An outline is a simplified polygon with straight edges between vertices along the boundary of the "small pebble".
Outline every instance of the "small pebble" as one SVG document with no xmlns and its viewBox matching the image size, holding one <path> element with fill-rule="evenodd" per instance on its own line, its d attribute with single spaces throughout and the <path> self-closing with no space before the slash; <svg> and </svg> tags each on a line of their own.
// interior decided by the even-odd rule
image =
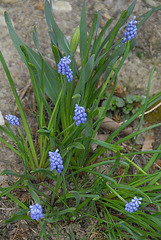
<svg viewBox="0 0 161 240">
<path fill-rule="evenodd" d="M 55 3 L 54 1 L 52 7 L 54 11 L 57 11 L 68 12 L 72 10 L 72 7 L 70 3 L 65 1 L 56 1 Z"/>
<path fill-rule="evenodd" d="M 2 127 L 5 123 L 3 116 L 0 110 L 0 124 Z"/>
<path fill-rule="evenodd" d="M 11 4 L 16 3 L 20 0 L 1 0 L 1 2 L 8 4 Z"/>
</svg>

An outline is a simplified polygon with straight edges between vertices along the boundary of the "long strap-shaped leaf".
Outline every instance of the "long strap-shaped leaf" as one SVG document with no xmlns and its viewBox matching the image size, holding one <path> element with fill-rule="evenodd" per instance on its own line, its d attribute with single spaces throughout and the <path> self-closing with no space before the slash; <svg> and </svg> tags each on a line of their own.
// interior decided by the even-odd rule
<svg viewBox="0 0 161 240">
<path fill-rule="evenodd" d="M 40 80 L 41 78 L 41 69 L 42 63 L 41 56 L 34 51 L 26 45 L 23 42 L 18 36 L 15 31 L 12 24 L 7 12 L 5 12 L 4 17 L 5 15 L 5 20 L 12 40 L 16 48 L 24 63 L 27 65 L 27 62 L 23 52 L 22 52 L 20 47 L 22 44 L 25 48 L 29 56 L 29 61 L 35 66 L 37 70 L 40 75 Z M 44 90 L 49 97 L 53 102 L 55 104 L 57 97 L 59 93 L 59 90 L 57 81 L 58 75 L 56 71 L 50 64 L 45 61 L 44 62 L 44 70 L 45 74 L 44 81 Z"/>
<path fill-rule="evenodd" d="M 66 38 L 58 26 L 54 18 L 52 11 L 52 1 L 50 1 L 50 3 L 46 0 L 45 3 L 45 14 L 47 22 L 50 32 L 51 32 L 52 29 L 52 34 L 54 38 L 54 41 L 57 46 L 59 45 L 64 52 L 65 54 L 69 55 L 70 51 L 69 48 L 69 44 Z"/>
<path fill-rule="evenodd" d="M 12 90 L 18 107 L 23 123 L 26 133 L 29 144 L 31 149 L 32 155 L 34 160 L 31 162 L 32 166 L 31 166 L 33 169 L 38 166 L 38 160 L 37 156 L 33 142 L 29 127 L 26 119 L 25 114 L 22 107 L 21 102 L 18 95 L 13 81 L 8 68 L 1 52 L 0 53 L 0 59 L 7 76 L 9 82 Z"/>
<path fill-rule="evenodd" d="M 80 23 L 80 51 L 81 61 L 83 61 L 84 55 L 87 45 L 87 29 L 86 16 L 85 7 L 85 3 L 86 1 L 84 0 L 83 7 L 82 6 L 82 11 Z"/>
</svg>

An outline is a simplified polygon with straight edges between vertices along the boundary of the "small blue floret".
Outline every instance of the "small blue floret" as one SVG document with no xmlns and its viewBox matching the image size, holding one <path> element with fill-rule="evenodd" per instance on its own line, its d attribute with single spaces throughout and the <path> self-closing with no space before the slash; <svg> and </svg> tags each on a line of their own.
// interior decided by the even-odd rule
<svg viewBox="0 0 161 240">
<path fill-rule="evenodd" d="M 85 123 L 87 120 L 87 113 L 85 111 L 84 107 L 80 106 L 79 107 L 77 103 L 75 106 L 75 111 L 74 109 L 75 114 L 73 118 L 76 122 L 75 121 L 76 125 L 79 125 L 81 123 Z"/>
<path fill-rule="evenodd" d="M 50 157 L 50 160 L 49 158 L 51 169 L 52 171 L 56 169 L 58 173 L 61 173 L 64 167 L 63 165 L 63 161 L 60 154 L 57 152 L 59 151 L 57 148 L 55 152 L 53 152 L 49 151 L 48 153 Z"/>
<path fill-rule="evenodd" d="M 41 205 L 37 203 L 35 205 L 31 205 L 29 206 L 30 210 L 30 215 L 32 220 L 33 219 L 34 221 L 34 219 L 38 221 L 39 219 L 44 217 L 42 213 L 43 210 Z"/>
<path fill-rule="evenodd" d="M 138 210 L 139 206 L 141 203 L 142 198 L 137 198 L 136 196 L 130 201 L 132 202 L 127 203 L 125 206 L 125 210 L 131 213 Z"/>
<path fill-rule="evenodd" d="M 9 114 L 10 115 L 6 115 L 5 118 L 7 121 L 8 119 L 8 122 L 14 126 L 17 125 L 19 125 L 19 118 L 13 115 Z"/>
<path fill-rule="evenodd" d="M 58 73 L 63 73 L 61 74 L 66 75 L 67 79 L 68 83 L 69 82 L 73 80 L 73 73 L 71 69 L 68 65 L 69 65 L 71 61 L 70 56 L 66 57 L 64 55 L 64 57 L 60 59 L 59 63 L 57 65 L 58 69 Z"/>
</svg>

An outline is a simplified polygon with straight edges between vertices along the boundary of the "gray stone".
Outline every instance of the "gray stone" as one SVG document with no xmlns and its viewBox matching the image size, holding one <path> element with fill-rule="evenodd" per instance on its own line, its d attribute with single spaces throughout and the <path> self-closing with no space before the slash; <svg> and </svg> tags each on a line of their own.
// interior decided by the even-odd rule
<svg viewBox="0 0 161 240">
<path fill-rule="evenodd" d="M 0 126 L 3 126 L 5 123 L 3 116 L 0 110 Z"/>
<path fill-rule="evenodd" d="M 156 1 L 152 0 L 146 0 L 144 1 L 152 7 L 154 7 L 158 5 Z"/>
<path fill-rule="evenodd" d="M 70 3 L 65 1 L 57 1 L 52 3 L 54 4 L 52 6 L 54 11 L 68 12 L 72 10 L 72 7 Z"/>
<path fill-rule="evenodd" d="M 0 2 L 6 3 L 7 4 L 11 4 L 16 3 L 20 0 L 0 0 Z"/>
<path fill-rule="evenodd" d="M 105 8 L 105 5 L 102 3 L 95 3 L 94 8 L 94 9 L 96 12 Z"/>
</svg>

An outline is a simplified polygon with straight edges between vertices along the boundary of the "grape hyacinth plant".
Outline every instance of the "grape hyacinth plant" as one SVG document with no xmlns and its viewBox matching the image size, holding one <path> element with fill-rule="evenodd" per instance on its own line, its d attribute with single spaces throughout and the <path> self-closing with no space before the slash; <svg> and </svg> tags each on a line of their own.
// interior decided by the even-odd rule
<svg viewBox="0 0 161 240">
<path fill-rule="evenodd" d="M 6 115 L 5 118 L 8 122 L 14 126 L 17 125 L 19 125 L 19 118 L 13 115 L 9 114 L 10 115 Z"/>
<path fill-rule="evenodd" d="M 141 203 L 142 198 L 138 198 L 135 196 L 130 202 L 125 205 L 125 210 L 131 213 L 138 210 L 139 206 Z"/>
<path fill-rule="evenodd" d="M 31 219 L 38 221 L 39 221 L 39 219 L 44 217 L 42 212 L 43 212 L 42 206 L 40 204 L 36 203 L 35 205 L 31 205 L 29 206 Z"/>
<path fill-rule="evenodd" d="M 150 170 L 161 154 L 161 145 L 155 150 L 146 150 L 140 151 L 136 143 L 137 136 L 156 127 L 161 125 L 161 123 L 143 128 L 141 127 L 146 110 L 151 109 L 154 104 L 161 101 L 161 92 L 151 98 L 148 96 L 154 67 L 149 78 L 147 92 L 145 101 L 132 116 L 120 124 L 106 117 L 106 113 L 112 102 L 118 79 L 118 74 L 129 54 L 135 48 L 137 31 L 150 16 L 154 12 L 161 10 L 161 6 L 157 6 L 141 16 L 137 16 L 138 24 L 135 19 L 130 19 L 136 4 L 135 0 L 131 4 L 126 10 L 122 12 L 116 24 L 110 18 L 104 25 L 100 24 L 101 12 L 97 12 L 90 27 L 86 20 L 85 0 L 83 2 L 80 24 L 75 29 L 70 42 L 65 36 L 57 24 L 53 13 L 52 0 L 45 0 L 44 8 L 51 42 L 50 56 L 55 59 L 52 65 L 47 56 L 49 49 L 44 54 L 45 48 L 42 53 L 37 34 L 36 27 L 34 27 L 33 38 L 36 50 L 31 50 L 17 35 L 6 11 L 5 19 L 12 41 L 29 72 L 35 97 L 36 109 L 30 117 L 24 110 L 9 70 L 0 50 L 0 60 L 6 74 L 18 108 L 21 121 L 15 116 L 8 114 L 5 118 L 11 125 L 20 125 L 14 132 L 6 121 L 4 126 L 0 126 L 0 141 L 13 151 L 22 162 L 24 168 L 23 172 L 14 172 L 12 168 L 4 170 L 1 174 L 15 176 L 13 185 L 6 187 L 0 186 L 0 197 L 5 196 L 18 205 L 18 211 L 12 215 L 10 219 L 5 220 L 6 224 L 24 219 L 27 221 L 38 220 L 40 225 L 40 237 L 47 239 L 53 236 L 58 239 L 62 233 L 61 229 L 70 224 L 71 236 L 75 239 L 76 226 L 81 222 L 91 224 L 91 228 L 85 238 L 91 238 L 94 230 L 94 235 L 101 234 L 101 239 L 159 239 L 161 235 L 161 219 L 160 214 L 161 200 L 160 196 L 161 188 L 160 179 L 161 175 L 160 170 L 155 168 L 154 172 Z M 21 201 L 15 192 L 19 189 L 30 195 L 29 201 Z M 118 33 L 127 24 L 124 40 L 118 39 Z M 136 119 L 140 122 L 136 131 L 130 131 L 131 125 Z M 139 193 L 140 197 L 135 197 L 128 203 L 124 200 Z M 142 211 L 137 211 L 143 198 Z M 152 203 L 155 208 L 149 212 Z M 92 218 L 96 224 L 93 229 Z M 141 161 L 145 155 L 147 160 Z M 28 203 L 35 202 L 35 206 Z M 68 240 L 69 235 L 63 237 Z M 109 93 L 107 100 L 105 94 Z M 35 121 L 30 121 L 32 116 Z M 115 114 L 119 116 L 119 111 Z"/>
<path fill-rule="evenodd" d="M 87 113 L 85 111 L 84 107 L 80 106 L 79 107 L 77 103 L 75 106 L 74 114 L 75 113 L 74 117 L 72 118 L 75 120 L 75 124 L 78 125 L 82 123 L 85 123 L 87 120 Z"/>
<path fill-rule="evenodd" d="M 66 57 L 64 55 L 64 57 L 60 59 L 59 63 L 57 65 L 58 69 L 58 73 L 63 73 L 61 74 L 66 75 L 67 79 L 68 83 L 69 82 L 73 80 L 73 73 L 70 67 L 68 66 L 71 62 L 70 56 Z"/>
</svg>

